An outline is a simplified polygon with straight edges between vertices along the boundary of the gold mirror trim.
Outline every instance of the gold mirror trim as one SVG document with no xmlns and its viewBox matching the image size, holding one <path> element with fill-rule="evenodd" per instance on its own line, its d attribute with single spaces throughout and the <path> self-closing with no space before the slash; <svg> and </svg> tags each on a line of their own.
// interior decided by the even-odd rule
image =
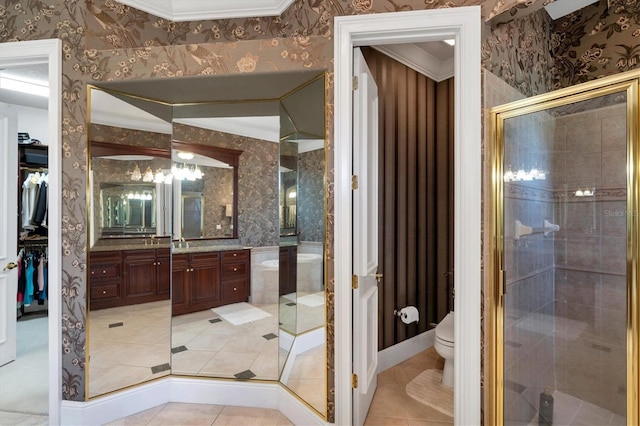
<svg viewBox="0 0 640 426">
<path fill-rule="evenodd" d="M 489 112 L 489 147 L 491 193 L 488 225 L 489 245 L 488 274 L 490 281 L 487 287 L 489 304 L 487 327 L 488 346 L 486 374 L 489 400 L 487 420 L 491 425 L 504 425 L 504 419 L 504 254 L 504 200 L 503 164 L 504 156 L 504 120 L 510 118 L 541 111 L 572 103 L 588 100 L 618 92 L 626 92 L 627 128 L 627 211 L 634 213 L 627 215 L 627 363 L 627 419 L 627 424 L 640 424 L 640 230 L 640 128 L 640 89 L 640 70 L 633 70 L 492 108 Z"/>
</svg>

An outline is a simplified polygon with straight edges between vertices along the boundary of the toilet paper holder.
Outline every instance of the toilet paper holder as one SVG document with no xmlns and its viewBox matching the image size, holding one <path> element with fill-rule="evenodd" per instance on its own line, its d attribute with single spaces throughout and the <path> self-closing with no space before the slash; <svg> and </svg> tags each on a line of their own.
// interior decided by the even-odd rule
<svg viewBox="0 0 640 426">
<path fill-rule="evenodd" d="M 407 306 L 399 310 L 394 308 L 394 316 L 398 316 L 405 324 L 419 323 L 419 312 L 415 306 Z"/>
</svg>

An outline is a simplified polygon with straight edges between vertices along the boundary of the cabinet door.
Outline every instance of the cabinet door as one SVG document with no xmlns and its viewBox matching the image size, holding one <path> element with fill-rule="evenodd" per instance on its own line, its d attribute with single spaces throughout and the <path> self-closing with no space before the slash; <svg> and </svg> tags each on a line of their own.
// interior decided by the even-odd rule
<svg viewBox="0 0 640 426">
<path fill-rule="evenodd" d="M 220 262 L 219 253 L 204 255 L 192 255 L 191 260 L 191 270 L 190 274 L 191 296 L 192 305 L 198 306 L 198 308 L 205 309 L 219 305 L 221 300 L 220 277 Z"/>
<path fill-rule="evenodd" d="M 171 287 L 172 315 L 180 315 L 189 312 L 189 299 L 190 287 L 189 282 L 190 270 L 187 255 L 173 255 L 172 270 L 171 276 L 172 278 Z"/>
<path fill-rule="evenodd" d="M 296 292 L 297 272 L 297 247 L 281 247 L 279 254 L 279 294 L 280 296 Z"/>
<path fill-rule="evenodd" d="M 155 250 L 143 250 L 125 254 L 124 265 L 125 284 L 124 293 L 125 303 L 141 303 L 154 300 L 157 292 L 157 287 L 156 268 L 157 270 Z"/>
<path fill-rule="evenodd" d="M 110 251 L 108 252 L 94 252 L 90 253 L 91 264 L 90 265 L 89 282 L 90 308 L 94 310 L 118 306 L 121 300 L 122 276 L 122 251 Z"/>
</svg>

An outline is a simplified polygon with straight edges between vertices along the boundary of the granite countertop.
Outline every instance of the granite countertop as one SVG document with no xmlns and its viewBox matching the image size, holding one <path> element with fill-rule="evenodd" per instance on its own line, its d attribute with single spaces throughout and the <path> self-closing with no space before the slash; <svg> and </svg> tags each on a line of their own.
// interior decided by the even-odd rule
<svg viewBox="0 0 640 426">
<path fill-rule="evenodd" d="M 247 247 L 238 245 L 217 245 L 203 246 L 181 247 L 174 243 L 174 247 L 171 252 L 178 254 L 183 253 L 198 253 L 203 252 L 226 251 L 248 249 L 251 247 Z M 132 243 L 134 244 L 110 245 L 96 245 L 89 250 L 92 252 L 98 252 L 122 250 L 132 250 L 155 249 L 166 249 L 171 248 L 169 244 L 159 244 L 152 245 L 148 244 L 146 245 L 138 243 Z"/>
<path fill-rule="evenodd" d="M 172 252 L 177 254 L 184 253 L 198 253 L 202 252 L 225 251 L 239 250 L 246 249 L 250 249 L 250 247 L 246 247 L 238 245 L 218 245 L 206 246 L 182 247 L 178 247 L 174 242 L 174 248 Z"/>
</svg>

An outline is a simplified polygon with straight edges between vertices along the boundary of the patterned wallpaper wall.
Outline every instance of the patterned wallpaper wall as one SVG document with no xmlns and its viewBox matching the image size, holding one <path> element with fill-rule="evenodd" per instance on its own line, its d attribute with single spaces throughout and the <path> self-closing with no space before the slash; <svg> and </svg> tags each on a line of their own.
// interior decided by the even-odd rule
<svg viewBox="0 0 640 426">
<path fill-rule="evenodd" d="M 81 401 L 85 399 L 86 247 L 86 192 L 87 138 L 85 85 L 91 81 L 173 78 L 189 75 L 205 75 L 313 69 L 329 70 L 327 91 L 328 227 L 326 231 L 328 258 L 327 339 L 329 350 L 329 420 L 333 419 L 333 237 L 333 200 L 331 191 L 333 180 L 332 104 L 333 100 L 333 49 L 333 16 L 480 5 L 485 20 L 512 0 L 298 0 L 279 17 L 232 19 L 175 23 L 158 18 L 110 0 L 67 1 L 59 0 L 5 0 L 0 6 L 0 42 L 57 38 L 63 40 L 62 127 L 63 303 L 63 378 L 62 393 L 65 400 Z M 547 54 L 547 42 L 541 30 L 548 25 L 544 17 L 530 14 L 521 21 L 485 30 L 482 65 L 528 94 L 546 90 L 549 83 L 544 69 L 552 69 Z"/>
<path fill-rule="evenodd" d="M 323 242 L 325 221 L 324 213 L 324 198 L 325 194 L 324 183 L 325 152 L 321 149 L 317 150 L 300 153 L 298 159 L 299 190 L 297 207 L 298 209 L 298 228 L 301 233 L 300 240 L 304 241 Z"/>
<path fill-rule="evenodd" d="M 279 204 L 278 173 L 279 147 L 277 143 L 236 135 L 175 123 L 174 128 L 174 139 L 185 142 L 229 148 L 243 151 L 240 157 L 238 172 L 238 197 L 239 201 L 238 214 L 239 244 L 252 247 L 275 246 L 279 245 Z"/>
<path fill-rule="evenodd" d="M 617 0 L 609 8 L 606 1 L 601 1 L 557 20 L 552 24 L 551 49 L 555 65 L 551 71 L 554 79 L 552 87 L 557 88 L 565 87 L 613 74 L 637 68 L 640 62 L 640 2 L 633 0 Z"/>
</svg>

